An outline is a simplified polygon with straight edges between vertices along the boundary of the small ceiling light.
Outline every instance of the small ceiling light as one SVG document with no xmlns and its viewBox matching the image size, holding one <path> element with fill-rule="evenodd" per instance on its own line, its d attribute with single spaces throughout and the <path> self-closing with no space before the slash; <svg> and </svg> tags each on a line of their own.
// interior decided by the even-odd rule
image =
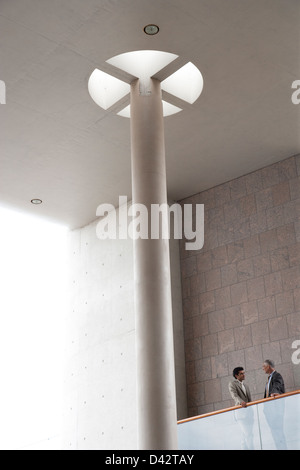
<svg viewBox="0 0 300 470">
<path fill-rule="evenodd" d="M 42 200 L 40 199 L 33 199 L 32 198 L 31 203 L 37 205 L 42 203 Z"/>
<path fill-rule="evenodd" d="M 158 26 L 153 24 L 149 24 L 144 27 L 144 32 L 148 35 L 155 35 L 159 32 L 159 28 Z"/>
</svg>

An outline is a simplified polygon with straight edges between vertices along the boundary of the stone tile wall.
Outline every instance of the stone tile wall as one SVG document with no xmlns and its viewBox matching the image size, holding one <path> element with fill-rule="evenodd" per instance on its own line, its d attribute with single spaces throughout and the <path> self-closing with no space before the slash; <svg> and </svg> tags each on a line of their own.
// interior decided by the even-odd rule
<svg viewBox="0 0 300 470">
<path fill-rule="evenodd" d="M 266 377 L 262 369 L 263 359 L 273 359 L 279 372 L 283 375 L 287 391 L 300 389 L 300 366 L 292 362 L 293 342 L 300 339 L 300 156 L 296 156 L 185 199 L 181 203 L 205 204 L 205 245 L 200 251 L 185 251 L 184 239 L 181 243 L 181 261 L 188 409 L 188 415 L 192 416 L 234 405 L 227 388 L 232 376 L 233 367 L 242 365 L 246 372 L 246 381 L 250 387 L 253 399 L 263 398 Z"/>
</svg>

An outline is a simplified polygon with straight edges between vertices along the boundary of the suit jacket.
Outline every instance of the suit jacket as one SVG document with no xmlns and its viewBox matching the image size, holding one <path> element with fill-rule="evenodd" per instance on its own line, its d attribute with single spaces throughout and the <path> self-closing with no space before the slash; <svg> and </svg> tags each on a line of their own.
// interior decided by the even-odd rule
<svg viewBox="0 0 300 470">
<path fill-rule="evenodd" d="M 271 378 L 269 386 L 269 396 L 273 393 L 281 394 L 285 393 L 285 387 L 283 379 L 281 375 L 281 374 L 276 371 L 274 371 Z M 266 390 L 267 384 L 266 384 L 264 396 L 265 399 L 266 397 Z"/>
<path fill-rule="evenodd" d="M 249 387 L 244 382 L 244 386 L 246 390 L 245 394 L 243 390 L 240 382 L 236 379 L 235 380 L 229 383 L 229 391 L 235 403 L 235 405 L 239 405 L 243 402 L 250 402 L 252 401 Z"/>
</svg>

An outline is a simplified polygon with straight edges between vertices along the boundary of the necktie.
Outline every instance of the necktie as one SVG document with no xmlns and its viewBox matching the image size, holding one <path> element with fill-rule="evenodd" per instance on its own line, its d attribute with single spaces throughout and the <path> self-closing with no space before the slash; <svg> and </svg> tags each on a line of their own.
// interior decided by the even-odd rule
<svg viewBox="0 0 300 470">
<path fill-rule="evenodd" d="M 268 380 L 266 386 L 266 398 L 270 397 L 269 396 L 269 384 L 271 375 L 270 377 L 269 375 Z"/>
</svg>

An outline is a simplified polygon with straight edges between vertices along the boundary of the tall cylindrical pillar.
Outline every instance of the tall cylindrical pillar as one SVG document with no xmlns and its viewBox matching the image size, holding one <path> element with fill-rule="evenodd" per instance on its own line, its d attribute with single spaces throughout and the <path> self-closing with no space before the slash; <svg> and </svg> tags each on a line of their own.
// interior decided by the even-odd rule
<svg viewBox="0 0 300 470">
<path fill-rule="evenodd" d="M 167 204 L 164 133 L 163 115 L 160 82 L 152 78 L 146 88 L 137 80 L 131 84 L 131 138 L 132 160 L 132 204 L 143 204 L 148 210 L 149 217 L 148 238 L 134 240 L 135 309 L 136 319 L 137 383 L 138 449 L 177 449 L 176 401 L 173 334 L 171 292 L 169 249 L 169 239 L 151 239 L 151 204 Z M 166 219 L 161 223 L 167 223 Z"/>
</svg>

